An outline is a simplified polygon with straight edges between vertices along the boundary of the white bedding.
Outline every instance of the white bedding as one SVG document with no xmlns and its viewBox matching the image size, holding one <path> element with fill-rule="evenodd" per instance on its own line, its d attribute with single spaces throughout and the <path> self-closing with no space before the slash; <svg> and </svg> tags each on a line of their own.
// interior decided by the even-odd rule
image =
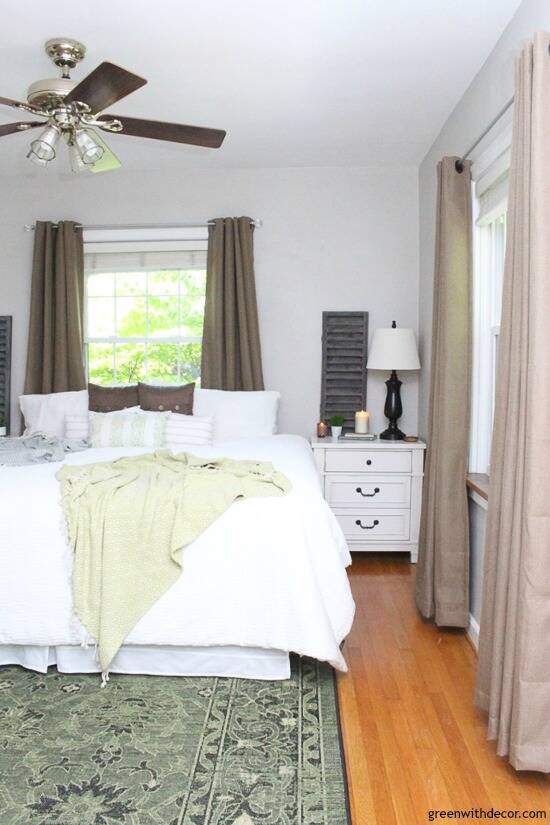
<svg viewBox="0 0 550 825">
<path fill-rule="evenodd" d="M 189 450 L 198 455 L 269 460 L 292 481 L 293 489 L 287 497 L 254 499 L 234 503 L 200 538 L 183 551 L 183 572 L 176 584 L 141 619 L 125 641 L 129 645 L 212 646 L 241 646 L 294 652 L 330 662 L 336 669 L 347 669 L 339 646 L 350 630 L 355 609 L 345 568 L 351 561 L 341 529 L 323 498 L 309 444 L 298 436 L 284 435 L 253 439 L 245 439 Z M 72 554 L 66 543 L 56 475 L 60 463 L 27 467 L 0 467 L 0 644 L 56 646 L 80 644 L 87 636 L 72 611 L 71 578 Z M 102 448 L 66 456 L 67 464 L 91 463 L 149 451 L 143 448 Z"/>
</svg>

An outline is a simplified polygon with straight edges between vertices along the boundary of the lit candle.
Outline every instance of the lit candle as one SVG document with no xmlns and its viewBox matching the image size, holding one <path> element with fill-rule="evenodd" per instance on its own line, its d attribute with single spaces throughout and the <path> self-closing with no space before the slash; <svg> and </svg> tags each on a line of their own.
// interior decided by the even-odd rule
<svg viewBox="0 0 550 825">
<path fill-rule="evenodd" d="M 368 434 L 369 413 L 362 410 L 355 413 L 355 433 L 360 434 Z"/>
</svg>

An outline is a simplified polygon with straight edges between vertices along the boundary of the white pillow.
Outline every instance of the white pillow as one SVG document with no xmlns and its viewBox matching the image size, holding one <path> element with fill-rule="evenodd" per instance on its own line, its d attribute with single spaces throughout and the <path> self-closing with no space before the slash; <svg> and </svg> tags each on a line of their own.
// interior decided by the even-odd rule
<svg viewBox="0 0 550 825">
<path fill-rule="evenodd" d="M 92 447 L 117 447 L 140 446 L 159 448 L 164 446 L 166 423 L 169 412 L 146 415 L 135 413 L 124 413 L 120 410 L 119 414 L 90 412 L 90 442 Z"/>
<path fill-rule="evenodd" d="M 84 440 L 88 438 L 89 434 L 89 414 L 84 415 L 65 415 L 65 430 L 64 435 L 67 440 Z"/>
<path fill-rule="evenodd" d="M 25 420 L 25 435 L 30 435 L 39 432 L 52 436 L 64 437 L 66 415 L 86 415 L 88 410 L 88 390 L 83 390 L 40 395 L 36 394 L 30 395 L 23 395 L 19 397 L 20 407 Z"/>
<path fill-rule="evenodd" d="M 88 438 L 90 429 L 90 417 L 91 413 L 86 412 L 86 415 L 65 415 L 65 428 L 64 432 L 65 438 L 71 440 L 75 439 L 79 440 Z M 123 414 L 134 414 L 140 410 L 138 406 L 122 409 L 103 414 L 110 416 L 117 416 Z"/>
<path fill-rule="evenodd" d="M 166 446 L 175 452 L 181 451 L 188 446 L 211 445 L 213 438 L 213 418 L 171 413 L 166 422 Z"/>
<path fill-rule="evenodd" d="M 212 416 L 214 420 L 214 442 L 246 437 L 257 437 L 273 435 L 277 432 L 277 416 L 280 393 L 273 391 L 226 391 L 195 388 L 193 414 L 199 416 Z"/>
</svg>

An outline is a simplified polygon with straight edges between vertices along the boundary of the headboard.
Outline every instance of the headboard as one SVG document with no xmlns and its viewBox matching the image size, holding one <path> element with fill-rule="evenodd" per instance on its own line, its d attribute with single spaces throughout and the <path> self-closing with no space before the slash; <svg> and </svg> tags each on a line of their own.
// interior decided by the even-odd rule
<svg viewBox="0 0 550 825">
<path fill-rule="evenodd" d="M 10 399 L 11 377 L 11 349 L 12 327 L 12 316 L 0 316 L 0 418 L 4 420 L 9 435 L 10 429 Z"/>
</svg>

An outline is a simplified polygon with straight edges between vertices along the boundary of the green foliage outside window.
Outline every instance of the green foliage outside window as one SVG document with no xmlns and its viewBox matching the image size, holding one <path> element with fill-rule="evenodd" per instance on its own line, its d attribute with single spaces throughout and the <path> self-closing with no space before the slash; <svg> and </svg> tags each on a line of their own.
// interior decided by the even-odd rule
<svg viewBox="0 0 550 825">
<path fill-rule="evenodd" d="M 91 341 L 88 345 L 88 373 L 90 381 L 101 384 L 135 383 L 139 380 L 161 383 L 183 383 L 200 380 L 201 342 L 185 340 L 190 338 L 201 339 L 203 327 L 206 273 L 202 270 L 163 270 L 151 272 L 90 273 L 87 280 L 87 336 L 91 339 L 111 338 L 111 341 Z M 147 339 L 123 342 L 115 339 Z"/>
</svg>

